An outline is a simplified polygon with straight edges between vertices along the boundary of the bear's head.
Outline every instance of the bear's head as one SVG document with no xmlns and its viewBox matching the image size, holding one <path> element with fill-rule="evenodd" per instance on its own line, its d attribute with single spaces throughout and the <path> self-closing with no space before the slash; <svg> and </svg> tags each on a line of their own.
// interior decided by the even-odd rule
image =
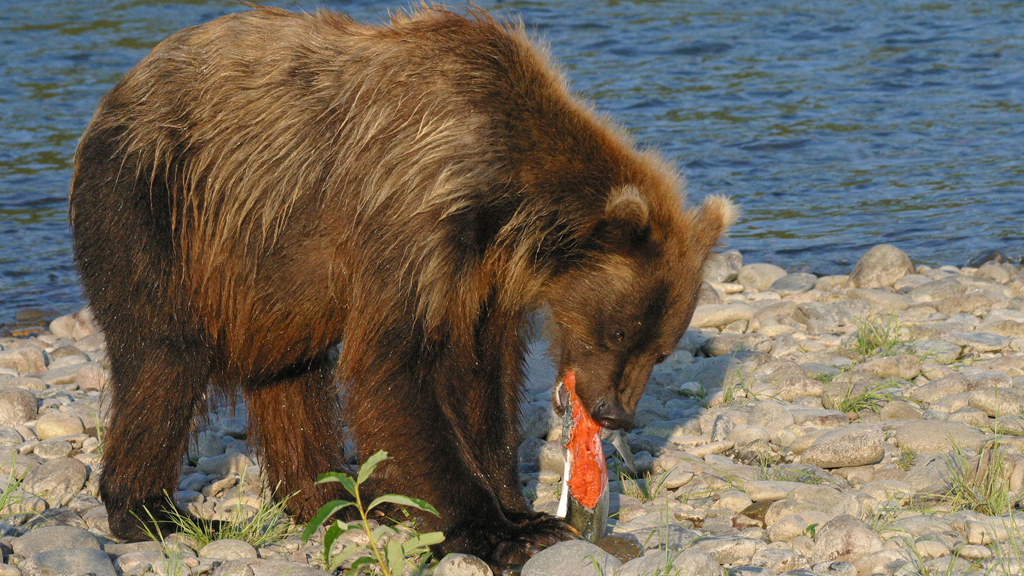
<svg viewBox="0 0 1024 576">
<path fill-rule="evenodd" d="M 570 370 L 575 372 L 577 394 L 598 424 L 610 429 L 631 429 L 637 405 L 654 366 L 671 355 L 690 322 L 700 289 L 703 266 L 712 247 L 735 218 L 737 210 L 723 197 L 709 197 L 696 210 L 681 208 L 677 200 L 656 202 L 638 186 L 629 184 L 613 189 L 604 210 L 591 227 L 579 253 L 584 255 L 555 280 L 548 297 L 553 325 L 551 337 L 557 356 L 559 383 Z M 555 403 L 560 412 L 565 405 L 564 387 L 556 386 Z"/>
</svg>

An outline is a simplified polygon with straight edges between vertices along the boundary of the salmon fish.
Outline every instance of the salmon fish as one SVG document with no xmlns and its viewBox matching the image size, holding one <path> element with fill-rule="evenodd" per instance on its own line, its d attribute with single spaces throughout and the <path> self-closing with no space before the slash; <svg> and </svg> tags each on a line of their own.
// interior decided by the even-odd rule
<svg viewBox="0 0 1024 576">
<path fill-rule="evenodd" d="M 576 385 L 574 371 L 568 371 L 561 384 L 567 397 L 564 406 L 561 444 L 565 461 L 560 500 L 557 515 L 577 530 L 584 539 L 593 542 L 604 536 L 607 527 L 609 503 L 608 471 L 601 440 L 601 428 L 584 407 L 575 390 Z"/>
</svg>

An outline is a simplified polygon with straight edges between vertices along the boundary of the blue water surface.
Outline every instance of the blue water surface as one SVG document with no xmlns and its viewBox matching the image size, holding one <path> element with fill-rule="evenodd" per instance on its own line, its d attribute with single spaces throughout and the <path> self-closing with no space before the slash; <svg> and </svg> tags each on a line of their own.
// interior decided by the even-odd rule
<svg viewBox="0 0 1024 576">
<path fill-rule="evenodd" d="M 899 245 L 919 264 L 960 264 L 992 248 L 1019 259 L 1024 246 L 1024 1 L 720 1 L 506 1 L 484 0 L 477 3 L 498 15 L 521 18 L 547 42 L 577 91 L 627 127 L 641 144 L 662 149 L 688 177 L 690 198 L 726 193 L 743 205 L 744 215 L 726 243 L 743 251 L 746 261 L 764 261 L 821 274 L 846 272 L 867 247 L 884 242 Z M 231 0 L 158 1 L 154 0 L 0 0 L 0 269 L 0 325 L 11 320 L 19 308 L 40 307 L 68 313 L 83 305 L 71 258 L 66 202 L 75 146 L 101 96 L 157 42 L 174 31 L 246 8 Z M 344 11 L 364 22 L 381 22 L 394 1 L 308 2 L 292 0 L 272 4 L 308 11 L 323 7 Z"/>
</svg>

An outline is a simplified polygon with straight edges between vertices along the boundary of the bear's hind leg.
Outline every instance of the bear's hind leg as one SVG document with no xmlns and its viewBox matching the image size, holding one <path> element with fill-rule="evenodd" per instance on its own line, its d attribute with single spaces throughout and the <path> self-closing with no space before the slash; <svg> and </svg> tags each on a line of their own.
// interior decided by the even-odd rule
<svg viewBox="0 0 1024 576">
<path fill-rule="evenodd" d="M 211 364 L 210 355 L 203 344 L 166 338 L 139 339 L 138 334 L 107 330 L 107 338 L 113 373 L 112 413 L 104 441 L 104 468 L 100 484 L 101 495 L 108 513 L 110 530 L 116 537 L 127 540 L 142 540 L 150 538 L 148 532 L 166 527 L 166 508 L 173 506 L 171 499 L 176 489 L 182 460 L 196 415 L 204 405 Z M 158 523 L 153 526 L 150 516 Z"/>
<path fill-rule="evenodd" d="M 326 472 L 343 471 L 344 461 L 339 398 L 333 375 L 336 357 L 332 352 L 327 352 L 309 362 L 292 368 L 271 381 L 244 386 L 244 391 L 249 411 L 250 429 L 267 474 L 268 487 L 280 498 L 288 497 L 286 510 L 301 521 L 308 521 L 327 501 L 341 497 L 338 484 L 315 485 L 316 476 Z"/>
</svg>

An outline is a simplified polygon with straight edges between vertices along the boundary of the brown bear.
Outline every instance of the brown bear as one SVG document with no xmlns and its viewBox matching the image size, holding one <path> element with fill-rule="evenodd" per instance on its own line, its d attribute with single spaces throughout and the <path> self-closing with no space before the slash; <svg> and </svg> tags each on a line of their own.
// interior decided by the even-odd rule
<svg viewBox="0 0 1024 576">
<path fill-rule="evenodd" d="M 560 375 L 575 369 L 579 396 L 597 421 L 609 428 L 627 428 L 654 364 L 673 351 L 692 314 L 706 255 L 735 215 L 728 200 L 709 197 L 698 210 L 683 207 L 681 179 L 657 154 L 638 151 L 623 132 L 572 96 L 546 55 L 517 24 L 499 23 L 481 11 L 426 7 L 377 26 L 363 26 L 338 13 L 298 14 L 260 7 L 178 32 L 160 44 L 104 97 L 78 148 L 69 205 L 76 259 L 86 294 L 106 335 L 113 377 L 112 414 L 105 445 L 101 490 L 113 535 L 142 539 L 147 509 L 158 515 L 176 486 L 183 452 L 210 390 L 242 390 L 269 486 L 289 495 L 288 510 L 304 521 L 338 492 L 313 482 L 319 473 L 343 469 L 342 423 L 346 421 L 362 458 L 383 448 L 394 458 L 379 468 L 370 490 L 423 497 L 441 512 L 422 521 L 448 537 L 436 552 L 468 552 L 499 566 L 523 562 L 536 550 L 572 535 L 564 522 L 533 512 L 521 493 L 517 460 L 519 399 L 530 313 L 547 304 Z"/>
</svg>

